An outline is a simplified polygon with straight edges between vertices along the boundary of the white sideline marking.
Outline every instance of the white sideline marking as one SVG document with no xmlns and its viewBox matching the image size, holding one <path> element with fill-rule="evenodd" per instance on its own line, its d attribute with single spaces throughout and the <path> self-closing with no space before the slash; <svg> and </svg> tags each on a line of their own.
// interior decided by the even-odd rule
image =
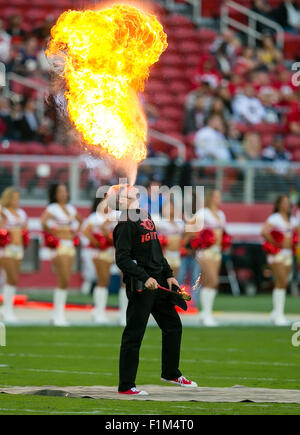
<svg viewBox="0 0 300 435">
<path fill-rule="evenodd" d="M 7 412 L 13 412 L 38 413 L 47 414 L 47 415 L 51 414 L 56 415 L 56 414 L 63 415 L 70 415 L 74 414 L 83 415 L 87 415 L 96 414 L 94 415 L 100 414 L 102 415 L 107 413 L 107 411 L 106 410 L 92 411 L 75 411 L 71 412 L 63 411 L 55 411 L 43 410 L 23 409 L 4 408 L 0 408 L 0 411 Z M 112 415 L 120 415 L 115 413 L 114 413 L 110 411 L 111 416 Z"/>
<path fill-rule="evenodd" d="M 20 368 L 19 371 L 41 372 L 49 373 L 66 374 L 74 374 L 91 375 L 95 375 L 97 376 L 102 375 L 107 376 L 111 376 L 114 374 L 113 373 L 93 372 L 76 371 L 68 370 L 58 370 L 44 369 L 24 368 Z"/>
<path fill-rule="evenodd" d="M 43 358 L 50 359 L 48 358 L 67 359 L 73 359 L 86 360 L 86 356 L 74 355 L 52 354 L 45 354 L 23 353 L 10 353 L 8 354 L 0 352 L 0 356 L 6 357 L 35 358 Z M 252 361 L 239 361 L 231 360 L 229 361 L 222 361 L 222 364 L 233 365 L 253 365 L 281 367 L 299 367 L 299 364 L 288 363 L 274 362 L 275 363 L 269 362 L 258 361 L 260 362 Z M 193 359 L 189 359 L 181 358 L 181 361 L 186 363 L 205 364 L 213 364 L 220 362 L 216 360 L 210 360 L 198 359 L 200 360 Z M 156 358 L 141 357 L 139 361 L 147 361 L 158 362 L 162 359 Z M 93 356 L 93 360 L 111 360 L 111 357 L 99 356 Z M 0 365 L 0 367 L 9 367 L 6 365 Z"/>
<path fill-rule="evenodd" d="M 216 379 L 235 380 L 239 379 L 242 380 L 267 381 L 274 382 L 278 382 L 278 378 L 273 378 L 249 377 L 238 377 L 240 376 L 231 377 L 227 376 L 229 377 L 214 375 L 216 376 L 207 376 L 204 378 L 211 379 Z M 299 383 L 300 381 L 299 379 L 290 379 L 284 378 L 284 381 L 289 382 L 295 382 Z"/>
<path fill-rule="evenodd" d="M 44 369 L 22 368 L 17 369 L 20 371 L 41 372 L 47 373 L 68 374 L 90 375 L 95 376 L 113 376 L 114 374 L 110 372 L 109 373 L 101 372 L 89 372 L 66 370 L 58 370 Z M 246 377 L 234 376 L 235 377 L 226 376 L 228 377 L 215 375 L 216 376 L 205 376 L 206 379 L 217 379 L 234 380 L 232 381 L 240 380 L 259 381 L 278 382 L 277 378 L 250 377 Z M 295 383 L 299 383 L 299 379 L 289 379 L 285 378 L 285 382 Z M 157 379 L 158 377 L 157 375 L 153 375 L 149 374 L 147 370 L 143 370 L 147 373 L 147 377 L 153 379 Z"/>
</svg>

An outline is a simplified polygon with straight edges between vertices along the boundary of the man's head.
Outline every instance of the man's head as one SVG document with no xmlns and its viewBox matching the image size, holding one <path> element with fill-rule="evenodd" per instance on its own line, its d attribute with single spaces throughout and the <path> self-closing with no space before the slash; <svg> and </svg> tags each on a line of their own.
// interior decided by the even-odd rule
<svg viewBox="0 0 300 435">
<path fill-rule="evenodd" d="M 221 133 L 224 133 L 225 129 L 225 127 L 223 119 L 218 115 L 212 115 L 208 118 L 207 123 L 207 125 L 213 129 Z"/>
<path fill-rule="evenodd" d="M 126 184 L 122 184 L 116 185 L 110 187 L 108 191 L 106 196 L 108 205 L 112 210 L 120 210 L 120 211 L 139 208 L 139 192 L 137 188 L 133 186 Z"/>
</svg>

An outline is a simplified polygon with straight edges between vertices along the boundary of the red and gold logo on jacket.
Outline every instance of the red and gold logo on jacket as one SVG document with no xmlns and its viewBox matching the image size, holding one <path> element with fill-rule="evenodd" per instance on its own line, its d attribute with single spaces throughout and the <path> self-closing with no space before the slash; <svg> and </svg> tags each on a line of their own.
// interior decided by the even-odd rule
<svg viewBox="0 0 300 435">
<path fill-rule="evenodd" d="M 150 220 L 149 218 L 141 222 L 141 226 L 143 226 L 146 230 L 151 231 L 155 230 L 154 229 L 154 224 L 151 219 Z"/>
</svg>

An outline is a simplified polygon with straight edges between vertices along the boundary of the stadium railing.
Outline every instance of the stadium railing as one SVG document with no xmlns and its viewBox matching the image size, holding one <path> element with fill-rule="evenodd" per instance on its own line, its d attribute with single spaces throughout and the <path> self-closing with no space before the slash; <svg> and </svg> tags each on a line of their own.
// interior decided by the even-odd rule
<svg viewBox="0 0 300 435">
<path fill-rule="evenodd" d="M 239 4 L 233 1 L 230 1 L 223 4 L 221 10 L 221 31 L 223 31 L 230 26 L 239 31 L 245 33 L 248 37 L 248 44 L 252 47 L 256 47 L 256 40 L 262 40 L 265 35 L 257 30 L 257 22 L 272 29 L 276 32 L 276 41 L 279 48 L 283 50 L 284 44 L 284 29 L 280 25 L 273 21 L 267 18 L 262 15 L 255 12 L 246 7 Z M 231 11 L 236 12 L 248 19 L 248 24 L 245 24 L 229 16 Z"/>
<path fill-rule="evenodd" d="M 6 85 L 3 89 L 3 95 L 10 97 L 15 95 L 14 84 L 21 86 L 21 89 L 27 88 L 36 94 L 35 98 L 37 106 L 37 114 L 39 119 L 42 119 L 45 109 L 45 96 L 47 93 L 47 87 L 44 85 L 38 83 L 34 80 L 28 77 L 24 77 L 18 74 L 11 72 L 6 75 Z"/>
<path fill-rule="evenodd" d="M 193 11 L 192 15 L 193 19 L 195 22 L 199 22 L 201 18 L 202 14 L 202 0 L 185 0 L 185 2 L 193 7 Z M 177 3 L 173 0 L 165 0 L 165 5 L 169 10 L 173 11 L 177 11 L 178 7 L 178 3 Z"/>
<path fill-rule="evenodd" d="M 186 185 L 200 185 L 210 189 L 216 187 L 222 190 L 224 202 L 233 202 L 246 204 L 263 203 L 272 203 L 279 194 L 288 194 L 294 198 L 295 202 L 299 201 L 300 183 L 300 163 L 279 162 L 278 164 L 266 162 L 212 162 L 200 160 L 195 160 L 187 163 L 177 160 L 177 172 L 183 171 L 187 178 L 181 177 Z M 105 179 L 101 176 L 106 172 L 102 169 L 103 161 L 96 160 L 88 154 L 77 157 L 24 155 L 11 155 L 1 154 L 0 181 L 0 191 L 10 185 L 18 186 L 21 191 L 24 204 L 44 204 L 49 184 L 53 181 L 69 183 L 72 202 L 83 205 L 88 205 L 93 198 L 96 190 L 102 184 L 110 184 L 109 176 Z M 156 157 L 145 160 L 140 167 L 141 179 L 146 179 L 154 173 L 163 180 L 171 161 L 165 157 Z M 172 185 L 177 183 L 174 179 Z"/>
</svg>

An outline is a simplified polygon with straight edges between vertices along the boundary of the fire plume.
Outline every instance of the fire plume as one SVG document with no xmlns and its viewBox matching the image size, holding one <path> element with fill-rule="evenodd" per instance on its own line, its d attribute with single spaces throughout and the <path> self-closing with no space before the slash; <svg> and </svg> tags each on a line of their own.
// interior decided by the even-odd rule
<svg viewBox="0 0 300 435">
<path fill-rule="evenodd" d="M 137 94 L 144 89 L 144 85 L 149 76 L 149 68 L 159 60 L 160 56 L 167 47 L 167 36 L 156 17 L 131 6 L 123 5 L 117 5 L 103 10 L 67 11 L 62 14 L 51 31 L 51 37 L 47 51 L 47 56 L 55 61 L 63 60 L 63 74 L 66 84 L 65 96 L 69 118 L 82 137 L 84 144 L 94 151 L 107 154 L 117 160 L 125 159 L 137 163 L 143 160 L 146 155 L 147 122 Z"/>
</svg>

